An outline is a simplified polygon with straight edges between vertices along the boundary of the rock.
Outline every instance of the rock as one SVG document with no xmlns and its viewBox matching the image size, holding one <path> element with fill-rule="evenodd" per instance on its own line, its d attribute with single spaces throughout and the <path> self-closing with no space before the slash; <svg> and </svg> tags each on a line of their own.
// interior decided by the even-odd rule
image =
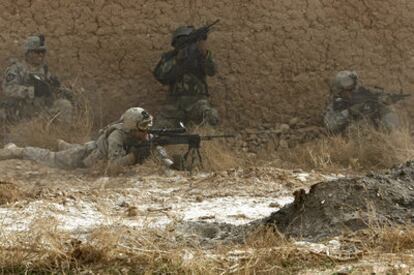
<svg viewBox="0 0 414 275">
<path fill-rule="evenodd" d="M 132 206 L 128 208 L 127 211 L 127 216 L 130 217 L 134 217 L 138 215 L 138 212 L 137 207 L 133 206 Z"/>
<path fill-rule="evenodd" d="M 347 275 L 351 273 L 352 271 L 352 267 L 350 266 L 346 266 L 348 267 L 344 267 L 339 270 L 333 274 L 342 275 Z"/>
<path fill-rule="evenodd" d="M 297 125 L 299 121 L 299 118 L 295 117 L 291 119 L 290 118 L 289 125 L 291 127 L 293 127 Z"/>
<path fill-rule="evenodd" d="M 281 124 L 279 128 L 283 134 L 284 133 L 285 133 L 290 130 L 290 126 L 287 124 Z"/>
<path fill-rule="evenodd" d="M 288 149 L 289 147 L 288 142 L 285 140 L 283 139 L 279 141 L 279 147 L 282 149 Z"/>
<path fill-rule="evenodd" d="M 262 125 L 264 129 L 270 129 L 271 128 L 271 124 L 269 123 L 265 123 Z"/>
<path fill-rule="evenodd" d="M 201 195 L 197 195 L 199 196 L 196 196 L 195 200 L 197 201 L 195 202 L 202 202 L 203 201 L 203 197 Z"/>
<path fill-rule="evenodd" d="M 253 134 L 257 133 L 257 130 L 253 128 L 248 128 L 244 131 L 249 134 Z"/>
<path fill-rule="evenodd" d="M 269 204 L 269 207 L 274 208 L 280 208 L 281 207 L 279 203 L 275 202 L 273 202 Z"/>
</svg>

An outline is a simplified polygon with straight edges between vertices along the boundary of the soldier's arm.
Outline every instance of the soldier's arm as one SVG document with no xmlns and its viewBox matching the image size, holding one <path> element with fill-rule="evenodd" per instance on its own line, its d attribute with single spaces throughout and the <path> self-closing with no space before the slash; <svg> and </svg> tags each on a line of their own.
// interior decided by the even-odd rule
<svg viewBox="0 0 414 275">
<path fill-rule="evenodd" d="M 6 70 L 3 80 L 2 85 L 3 93 L 4 93 L 6 97 L 13 98 L 25 99 L 26 98 L 33 98 L 34 96 L 34 88 L 33 86 L 29 86 L 23 85 L 23 81 L 20 76 L 18 69 L 16 66 L 12 66 L 7 69 Z"/>
<path fill-rule="evenodd" d="M 123 138 L 120 132 L 118 131 L 113 131 L 109 136 L 107 140 L 108 140 L 108 156 L 107 156 L 109 163 L 110 166 L 126 166 L 135 164 L 136 161 L 133 153 L 128 154 L 124 146 L 124 143 Z"/>
<path fill-rule="evenodd" d="M 205 73 L 209 76 L 213 76 L 216 74 L 217 70 L 217 66 L 214 61 L 211 51 L 209 50 L 207 53 L 206 58 L 205 56 L 204 67 Z"/>
<path fill-rule="evenodd" d="M 181 77 L 184 73 L 184 67 L 180 62 L 179 58 L 171 53 L 166 53 L 168 54 L 164 54 L 154 70 L 154 75 L 158 81 L 165 85 L 167 84 L 171 84 L 177 81 L 177 79 Z"/>
</svg>

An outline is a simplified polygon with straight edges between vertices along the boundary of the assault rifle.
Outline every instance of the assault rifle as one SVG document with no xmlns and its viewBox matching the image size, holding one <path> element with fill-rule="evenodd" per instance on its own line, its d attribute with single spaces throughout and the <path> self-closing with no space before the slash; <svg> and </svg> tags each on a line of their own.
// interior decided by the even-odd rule
<svg viewBox="0 0 414 275">
<path fill-rule="evenodd" d="M 334 104 L 334 110 L 341 110 L 349 108 L 354 105 L 358 104 L 365 105 L 366 108 L 372 112 L 378 111 L 378 105 L 382 102 L 386 102 L 389 104 L 394 104 L 401 100 L 411 96 L 411 94 L 405 94 L 401 92 L 399 93 L 390 93 L 386 92 L 381 88 L 374 89 L 370 89 L 365 87 L 359 87 L 357 91 L 353 91 L 349 99 L 341 97 L 335 99 Z"/>
<path fill-rule="evenodd" d="M 35 97 L 52 97 L 53 95 L 52 88 L 50 84 L 46 81 L 41 79 L 38 75 L 34 74 L 30 74 L 31 81 L 33 82 Z"/>
<path fill-rule="evenodd" d="M 379 103 L 381 98 L 385 100 L 390 102 L 388 103 L 394 104 L 399 101 L 408 97 L 412 95 L 410 94 L 405 94 L 401 92 L 399 93 L 388 93 L 381 89 L 377 92 L 364 87 L 360 87 L 357 92 L 353 93 L 350 102 L 353 106 L 353 104 L 366 103 Z"/>
<path fill-rule="evenodd" d="M 39 76 L 35 74 L 30 74 L 30 76 L 34 89 L 35 97 L 45 97 L 49 98 L 58 97 L 62 97 L 67 99 L 71 101 L 73 101 L 73 96 L 72 92 L 68 89 L 64 88 L 62 88 L 60 83 L 58 79 L 57 78 L 52 76 L 49 80 L 44 80 Z"/>
<path fill-rule="evenodd" d="M 207 25 L 195 30 L 187 36 L 183 37 L 176 42 L 174 46 L 177 50 L 183 49 L 184 48 L 188 45 L 194 44 L 195 43 L 201 40 L 206 40 L 207 38 L 208 32 L 210 31 L 211 27 L 218 23 L 220 20 L 218 19 L 211 24 Z"/>
<path fill-rule="evenodd" d="M 197 159 L 201 167 L 203 167 L 203 163 L 202 158 L 200 151 L 202 141 L 207 141 L 219 138 L 233 138 L 236 136 L 232 134 L 212 135 L 204 135 L 204 136 L 197 134 L 185 134 L 186 128 L 178 128 L 176 129 L 163 129 L 149 130 L 149 132 L 154 134 L 154 136 L 151 140 L 146 142 L 134 141 L 129 141 L 126 146 L 139 148 L 156 146 L 175 145 L 188 145 L 188 148 L 186 152 L 183 157 L 183 161 L 185 164 L 190 156 L 191 158 L 191 162 L 188 168 L 191 171 L 195 161 Z"/>
</svg>

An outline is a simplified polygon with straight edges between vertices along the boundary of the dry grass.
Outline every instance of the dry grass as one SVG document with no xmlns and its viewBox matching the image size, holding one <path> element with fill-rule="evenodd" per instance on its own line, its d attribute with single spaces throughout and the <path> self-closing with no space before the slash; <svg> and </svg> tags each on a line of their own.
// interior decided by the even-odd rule
<svg viewBox="0 0 414 275">
<path fill-rule="evenodd" d="M 414 225 L 405 225 L 403 226 L 381 226 L 373 226 L 366 230 L 357 233 L 357 236 L 362 240 L 366 247 L 366 250 L 375 250 L 388 253 L 398 253 L 414 249 Z"/>
<path fill-rule="evenodd" d="M 33 196 L 33 195 L 29 193 L 24 191 L 15 184 L 10 182 L 0 181 L 0 206 L 4 204 L 6 204 L 18 201 L 24 198 L 27 198 Z"/>
<path fill-rule="evenodd" d="M 43 219 L 33 223 L 28 233 L 18 233 L 8 236 L 3 231 L 0 235 L 0 272 L 7 273 L 73 273 L 90 272 L 87 274 L 125 274 L 130 273 L 139 274 L 294 274 L 306 270 L 323 270 L 335 267 L 339 263 L 333 257 L 298 246 L 272 228 L 259 228 L 248 236 L 244 244 L 220 244 L 206 249 L 198 244 L 190 237 L 177 239 L 174 226 L 161 230 L 145 228 L 140 230 L 122 227 L 106 227 L 98 228 L 80 238 L 57 230 L 55 221 Z M 414 248 L 414 228 L 410 226 L 395 228 L 375 228 L 359 233 L 352 239 L 344 239 L 340 242 L 346 246 L 346 242 L 364 246 L 364 257 L 373 257 L 382 253 L 407 253 Z"/>
<path fill-rule="evenodd" d="M 408 126 L 403 127 L 390 133 L 373 127 L 362 122 L 352 126 L 342 135 L 331 135 L 297 147 L 292 150 L 283 156 L 284 159 L 293 163 L 298 166 L 308 169 L 328 170 L 343 169 L 351 169 L 361 171 L 373 169 L 379 169 L 391 167 L 391 166 L 414 158 L 414 140 Z"/>
<path fill-rule="evenodd" d="M 13 239 L 1 240 L 5 244 L 0 247 L 0 264 L 2 272 L 22 273 L 26 272 L 39 273 L 43 272 L 66 273 L 73 273 L 85 272 L 101 273 L 168 274 L 273 274 L 282 273 L 287 274 L 296 272 L 301 269 L 311 267 L 324 267 L 334 265 L 328 256 L 318 255 L 297 249 L 294 245 L 271 231 L 267 231 L 263 234 L 252 235 L 245 245 L 224 246 L 220 245 L 208 250 L 204 250 L 191 240 L 177 241 L 172 227 L 162 231 L 149 229 L 143 230 L 137 230 L 125 228 L 98 228 L 88 235 L 86 240 L 81 241 L 64 233 L 57 231 L 53 226 L 53 221 L 41 221 L 32 226 L 30 234 L 15 234 Z"/>
<path fill-rule="evenodd" d="M 84 143 L 90 139 L 93 127 L 93 115 L 91 111 L 90 105 L 84 90 L 80 89 L 72 88 L 76 102 L 74 108 L 73 119 L 70 125 L 65 124 L 58 121 L 53 117 L 47 114 L 43 114 L 30 120 L 20 122 L 15 125 L 10 126 L 9 133 L 7 139 L 21 146 L 32 146 L 52 149 L 56 149 L 56 139 L 63 139 L 71 143 Z"/>
</svg>

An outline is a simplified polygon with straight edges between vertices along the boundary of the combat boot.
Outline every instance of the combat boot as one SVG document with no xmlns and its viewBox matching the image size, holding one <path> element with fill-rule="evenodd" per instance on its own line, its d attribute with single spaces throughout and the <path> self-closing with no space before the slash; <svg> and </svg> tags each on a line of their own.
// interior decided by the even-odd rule
<svg viewBox="0 0 414 275">
<path fill-rule="evenodd" d="M 0 149 L 0 160 L 15 159 L 21 159 L 23 154 L 23 148 L 21 148 L 12 143 L 8 143 L 10 144 L 5 145 L 3 149 Z"/>
</svg>

